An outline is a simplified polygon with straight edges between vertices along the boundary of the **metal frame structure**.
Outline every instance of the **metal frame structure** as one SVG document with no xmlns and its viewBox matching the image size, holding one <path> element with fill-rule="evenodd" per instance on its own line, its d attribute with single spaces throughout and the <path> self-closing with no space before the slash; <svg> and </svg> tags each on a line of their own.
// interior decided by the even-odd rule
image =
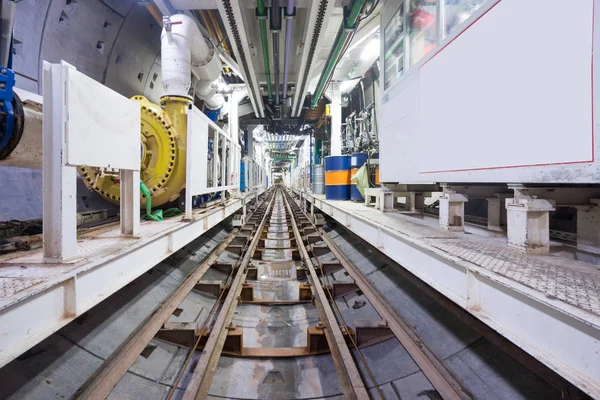
<svg viewBox="0 0 600 400">
<path fill-rule="evenodd" d="M 228 133 L 223 130 L 192 104 L 188 111 L 188 122 L 187 126 L 188 138 L 188 156 L 186 160 L 186 190 L 185 213 L 187 219 L 192 217 L 192 196 L 211 193 L 223 192 L 239 188 L 239 183 L 241 148 Z M 220 167 L 217 158 L 220 150 L 224 158 L 220 160 Z M 212 144 L 212 149 L 209 149 L 209 140 Z M 210 160 L 207 165 L 204 160 Z"/>
<path fill-rule="evenodd" d="M 259 83 L 257 80 L 248 43 L 242 39 L 240 35 L 244 36 L 245 28 L 242 16 L 241 8 L 238 0 L 217 1 L 217 6 L 228 36 L 234 39 L 232 44 L 233 50 L 239 65 L 242 67 L 243 78 L 249 88 L 249 96 L 255 112 L 256 117 L 264 118 L 264 106 Z M 229 24 L 224 22 L 229 20 Z M 231 28 L 235 26 L 235 31 Z"/>
<path fill-rule="evenodd" d="M 43 211 L 44 226 L 43 231 L 44 262 L 59 262 L 74 258 L 77 250 L 76 201 L 76 167 L 82 165 L 106 168 L 121 168 L 121 234 L 127 236 L 138 236 L 140 224 L 140 159 L 132 149 L 139 147 L 140 108 L 135 103 L 77 71 L 74 67 L 64 62 L 60 64 L 44 63 L 44 101 L 43 150 L 44 157 L 43 180 L 44 184 Z M 88 102 L 82 101 L 82 95 L 100 99 L 113 111 L 120 109 L 117 115 L 109 113 L 100 113 Z M 112 145 L 117 139 L 120 145 L 117 149 Z"/>
<path fill-rule="evenodd" d="M 507 277 L 496 273 L 473 262 L 433 246 L 432 239 L 405 232 L 393 225 L 393 219 L 389 220 L 377 211 L 365 209 L 363 205 L 352 206 L 350 202 L 329 201 L 320 196 L 293 187 L 293 192 L 311 205 L 311 211 L 318 209 L 339 222 L 407 270 L 547 366 L 593 397 L 600 397 L 600 370 L 594 367 L 597 353 L 600 349 L 600 316 L 557 299 Z M 356 212 L 356 207 L 361 207 L 361 213 Z"/>
<path fill-rule="evenodd" d="M 4 365 L 111 295 L 172 254 L 239 210 L 246 215 L 246 205 L 264 192 L 264 187 L 256 187 L 253 191 L 228 200 L 223 197 L 220 203 L 204 209 L 191 210 L 191 201 L 187 202 L 186 216 L 158 222 L 140 222 L 140 173 L 139 144 L 140 106 L 80 73 L 67 63 L 56 64 L 44 63 L 44 171 L 43 251 L 9 255 L 0 259 L 4 274 L 0 302 L 0 366 Z M 76 165 L 121 169 L 121 227 L 105 226 L 85 233 L 77 232 L 76 193 Z M 193 149 L 206 146 L 209 125 L 230 156 L 220 164 L 225 185 L 206 187 L 192 194 L 239 189 L 240 148 L 227 134 L 209 121 L 204 129 L 191 134 L 203 138 Z M 100 99 L 111 112 L 99 113 L 85 98 Z M 188 165 L 192 174 L 185 179 L 193 179 L 207 167 L 203 160 L 200 166 Z M 116 150 L 113 145 L 117 140 L 122 147 Z M 225 176 L 225 171 L 235 171 L 231 176 Z M 217 174 L 216 168 L 209 172 Z"/>
<path fill-rule="evenodd" d="M 309 22 L 306 30 L 306 34 L 303 43 L 307 44 L 303 48 L 299 70 L 297 76 L 299 77 L 293 98 L 292 107 L 292 116 L 297 117 L 301 114 L 305 98 L 315 65 L 314 60 L 316 54 L 323 45 L 323 35 L 322 33 L 325 29 L 324 22 L 329 20 L 335 6 L 334 1 L 329 0 L 321 0 L 321 4 L 317 7 L 312 7 L 308 19 Z"/>
</svg>

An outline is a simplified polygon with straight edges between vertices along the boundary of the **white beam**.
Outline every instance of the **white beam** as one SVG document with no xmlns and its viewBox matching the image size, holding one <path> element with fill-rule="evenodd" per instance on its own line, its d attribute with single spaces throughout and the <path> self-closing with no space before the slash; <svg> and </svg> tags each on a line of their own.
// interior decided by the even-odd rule
<svg viewBox="0 0 600 400">
<path fill-rule="evenodd" d="M 243 39 L 246 34 L 246 28 L 242 16 L 241 8 L 239 0 L 231 0 L 230 4 L 238 32 L 242 38 L 241 43 L 241 52 L 237 46 L 231 25 L 226 21 L 230 21 L 222 1 L 217 2 L 218 9 L 226 30 L 229 39 L 232 44 L 233 50 L 236 57 L 240 64 L 240 71 L 245 82 L 248 87 L 249 96 L 255 110 L 255 116 L 258 118 L 264 118 L 264 106 L 258 82 L 249 47 L 248 41 Z M 242 65 L 242 54 L 244 55 L 250 76 L 247 77 Z M 249 83 L 252 80 L 252 88 Z"/>
<path fill-rule="evenodd" d="M 305 30 L 306 34 L 302 41 L 303 45 L 303 49 L 298 69 L 296 87 L 293 99 L 292 108 L 292 116 L 298 117 L 302 110 L 303 101 L 305 97 L 312 72 L 315 70 L 315 66 L 320 49 L 323 45 L 324 32 L 326 31 L 329 19 L 332 13 L 335 1 L 328 1 L 324 15 L 324 21 L 319 32 L 317 32 L 318 37 L 311 66 L 307 66 L 311 44 L 313 38 L 319 10 L 319 1 L 315 1 L 311 8 L 307 19 L 308 25 Z M 310 68 L 307 76 L 307 80 L 306 84 L 303 80 L 306 68 Z M 303 85 L 305 90 L 300 92 Z"/>
<path fill-rule="evenodd" d="M 341 101 L 340 82 L 331 82 L 331 92 L 332 94 L 330 110 L 331 114 L 331 155 L 336 156 L 341 154 L 342 147 L 341 138 L 342 110 Z"/>
</svg>

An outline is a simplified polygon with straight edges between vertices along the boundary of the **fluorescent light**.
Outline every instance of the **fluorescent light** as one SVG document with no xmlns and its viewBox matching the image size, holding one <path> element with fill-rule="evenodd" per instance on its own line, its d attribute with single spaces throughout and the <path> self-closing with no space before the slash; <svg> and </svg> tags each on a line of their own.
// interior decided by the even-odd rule
<svg viewBox="0 0 600 400">
<path fill-rule="evenodd" d="M 379 54 L 380 50 L 380 42 L 379 38 L 374 38 L 376 39 L 373 39 L 367 44 L 365 48 L 361 54 L 361 60 L 366 61 L 367 61 L 375 57 Z"/>
</svg>

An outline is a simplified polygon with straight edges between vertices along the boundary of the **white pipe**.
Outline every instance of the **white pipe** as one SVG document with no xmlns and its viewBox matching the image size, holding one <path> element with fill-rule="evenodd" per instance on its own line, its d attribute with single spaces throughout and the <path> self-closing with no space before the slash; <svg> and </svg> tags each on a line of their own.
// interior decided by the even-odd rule
<svg viewBox="0 0 600 400">
<path fill-rule="evenodd" d="M 195 21 L 191 18 L 181 13 L 170 17 L 169 31 L 166 24 L 163 28 L 161 36 L 161 59 L 162 81 L 167 95 L 171 95 L 187 97 L 191 86 L 191 73 L 197 78 L 196 93 L 210 109 L 220 109 L 224 102 L 223 96 L 216 93 L 217 89 L 213 85 L 221 73 L 221 62 L 211 42 L 203 36 Z"/>
</svg>

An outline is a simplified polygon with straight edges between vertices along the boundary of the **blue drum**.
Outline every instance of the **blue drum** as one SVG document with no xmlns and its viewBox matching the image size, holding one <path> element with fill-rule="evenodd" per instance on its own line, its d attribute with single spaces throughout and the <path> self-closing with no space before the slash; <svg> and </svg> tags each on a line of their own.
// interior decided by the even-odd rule
<svg viewBox="0 0 600 400">
<path fill-rule="evenodd" d="M 325 191 L 326 199 L 331 200 L 350 200 L 350 167 L 351 163 L 350 156 L 345 155 L 343 156 L 331 156 L 325 157 Z"/>
</svg>

